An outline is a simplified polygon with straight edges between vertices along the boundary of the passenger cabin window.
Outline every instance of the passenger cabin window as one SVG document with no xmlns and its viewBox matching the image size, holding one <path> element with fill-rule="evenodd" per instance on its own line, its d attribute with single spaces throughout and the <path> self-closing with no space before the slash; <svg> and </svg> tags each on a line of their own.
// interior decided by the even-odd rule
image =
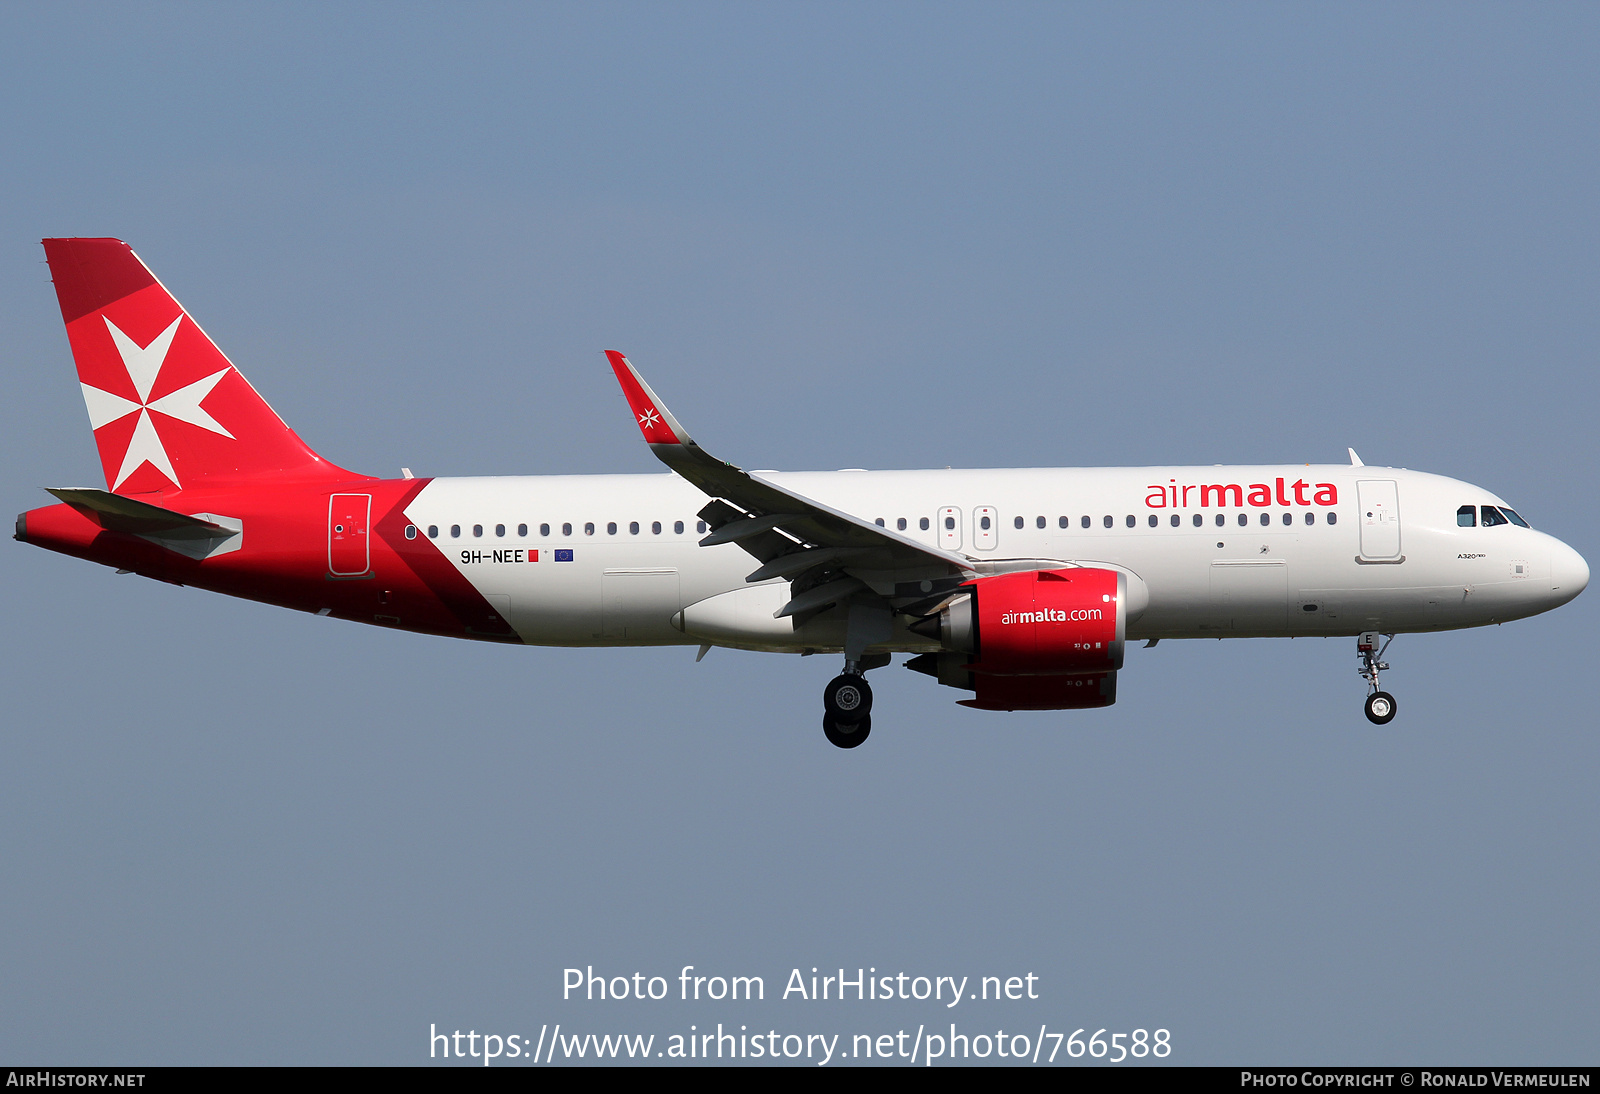
<svg viewBox="0 0 1600 1094">
<path fill-rule="evenodd" d="M 1125 523 L 1128 528 L 1134 528 L 1136 525 L 1136 517 L 1130 513 L 1125 519 Z"/>
<path fill-rule="evenodd" d="M 1110 515 L 1105 515 L 1103 519 L 1103 526 L 1108 529 L 1112 528 L 1114 525 L 1114 518 Z"/>
<path fill-rule="evenodd" d="M 1481 522 L 1483 527 L 1491 527 L 1508 524 L 1508 519 L 1501 514 L 1499 510 L 1492 506 L 1485 505 L 1481 507 Z"/>
<path fill-rule="evenodd" d="M 1327 522 L 1330 526 L 1336 524 L 1337 520 L 1337 516 L 1336 512 L 1331 511 L 1327 513 Z"/>
<path fill-rule="evenodd" d="M 1041 515 L 1036 517 L 1036 528 L 1040 529 L 1044 529 L 1047 524 L 1046 518 Z"/>
<path fill-rule="evenodd" d="M 614 535 L 617 533 L 618 527 L 615 522 L 608 522 L 606 528 L 608 535 Z"/>
<path fill-rule="evenodd" d="M 1154 514 L 1150 514 L 1147 519 L 1149 527 L 1154 528 L 1158 526 L 1158 517 Z"/>
<path fill-rule="evenodd" d="M 1242 527 L 1246 526 L 1248 522 L 1248 515 L 1244 513 L 1239 513 L 1237 519 L 1238 525 Z"/>
<path fill-rule="evenodd" d="M 886 527 L 885 519 L 881 517 L 875 519 L 874 523 L 880 527 Z"/>
<path fill-rule="evenodd" d="M 562 523 L 562 535 L 569 537 L 573 534 L 573 527 L 571 523 Z"/>
<path fill-rule="evenodd" d="M 405 527 L 404 533 L 406 540 L 415 539 L 417 534 L 417 530 L 415 526 L 408 523 Z"/>
<path fill-rule="evenodd" d="M 1091 518 L 1086 515 L 1081 518 L 1081 526 L 1083 529 L 1087 529 L 1091 527 Z"/>
<path fill-rule="evenodd" d="M 1181 524 L 1181 516 L 1175 513 L 1170 516 L 1169 521 L 1170 525 L 1175 528 L 1179 527 Z"/>
<path fill-rule="evenodd" d="M 506 529 L 505 524 L 497 524 L 495 527 L 495 535 L 498 537 L 504 537 Z"/>
<path fill-rule="evenodd" d="M 483 534 L 483 526 L 475 524 L 472 529 L 472 533 L 474 537 L 481 537 Z"/>
<path fill-rule="evenodd" d="M 919 519 L 919 528 L 924 531 L 928 530 L 930 526 L 930 520 L 926 516 Z"/>
<path fill-rule="evenodd" d="M 588 536 L 593 536 L 595 533 L 595 524 L 592 522 L 586 522 L 584 525 L 584 534 Z"/>
<path fill-rule="evenodd" d="M 539 527 L 539 533 L 541 537 L 548 537 L 550 534 L 550 525 L 547 523 L 541 523 Z"/>
<path fill-rule="evenodd" d="M 428 537 L 434 539 L 438 538 L 439 530 L 437 525 L 429 525 L 427 531 Z"/>
<path fill-rule="evenodd" d="M 1014 518 L 1014 528 L 1019 530 L 1024 527 L 1025 522 L 1023 517 L 1019 516 Z M 983 517 L 981 522 L 984 529 L 988 529 L 990 525 L 989 517 Z"/>
<path fill-rule="evenodd" d="M 651 526 L 652 534 L 660 535 L 662 531 L 662 524 L 658 521 L 654 521 Z"/>
<path fill-rule="evenodd" d="M 946 531 L 954 530 L 955 526 L 955 519 L 951 516 L 946 516 L 944 519 L 944 523 Z"/>
<path fill-rule="evenodd" d="M 1270 514 L 1263 512 L 1260 516 L 1260 524 L 1267 527 L 1270 523 Z"/>
<path fill-rule="evenodd" d="M 629 523 L 629 531 L 631 535 L 638 535 L 640 531 L 640 526 L 639 522 L 635 521 Z"/>
<path fill-rule="evenodd" d="M 1203 515 L 1199 513 L 1195 513 L 1192 517 L 1192 524 L 1196 527 L 1201 527 L 1203 524 Z"/>
<path fill-rule="evenodd" d="M 1286 512 L 1282 516 L 1282 523 L 1286 526 L 1292 525 L 1293 519 L 1293 514 Z"/>
<path fill-rule="evenodd" d="M 1458 508 L 1457 515 L 1457 523 L 1459 527 L 1476 527 L 1476 507 L 1473 505 L 1464 505 Z"/>
<path fill-rule="evenodd" d="M 696 522 L 696 528 L 697 532 L 702 534 L 706 532 L 708 528 L 707 523 L 703 520 L 701 520 Z"/>
<path fill-rule="evenodd" d="M 1315 522 L 1315 515 L 1313 512 L 1307 511 L 1304 516 L 1304 523 L 1307 525 L 1313 525 Z"/>
<path fill-rule="evenodd" d="M 898 531 L 902 531 L 907 530 L 907 518 L 901 517 L 897 519 L 896 526 Z"/>
<path fill-rule="evenodd" d="M 450 534 L 452 538 L 459 538 L 461 533 L 461 529 L 459 525 L 452 525 L 450 529 Z"/>
<path fill-rule="evenodd" d="M 519 538 L 526 538 L 528 534 L 528 525 L 524 523 L 518 525 L 517 534 Z"/>
<path fill-rule="evenodd" d="M 1068 516 L 1060 516 L 1058 519 L 1058 527 L 1061 529 L 1068 529 L 1070 522 Z"/>
<path fill-rule="evenodd" d="M 1215 517 L 1215 523 L 1217 527 L 1222 527 L 1225 523 L 1225 514 L 1217 513 Z"/>
<path fill-rule="evenodd" d="M 674 521 L 674 534 L 682 534 L 685 529 L 684 521 Z"/>
</svg>

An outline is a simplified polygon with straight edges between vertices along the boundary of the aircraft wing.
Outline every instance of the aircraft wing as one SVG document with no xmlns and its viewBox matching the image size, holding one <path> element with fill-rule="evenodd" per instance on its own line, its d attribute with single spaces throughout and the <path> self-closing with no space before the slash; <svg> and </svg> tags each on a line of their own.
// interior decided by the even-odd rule
<svg viewBox="0 0 1600 1094">
<path fill-rule="evenodd" d="M 712 530 L 700 543 L 705 546 L 736 542 L 764 564 L 746 579 L 757 582 L 776 577 L 789 577 L 799 590 L 804 574 L 841 570 L 854 588 L 837 588 L 831 601 L 827 584 L 811 590 L 811 603 L 803 591 L 784 609 L 787 615 L 823 607 L 867 586 L 884 595 L 906 597 L 931 591 L 921 584 L 931 580 L 942 586 L 951 579 L 964 580 L 975 573 L 973 562 L 962 555 L 932 547 L 868 521 L 812 500 L 710 455 L 698 446 L 621 352 L 607 351 L 607 356 L 643 436 L 655 456 L 714 500 L 699 513 Z"/>
</svg>

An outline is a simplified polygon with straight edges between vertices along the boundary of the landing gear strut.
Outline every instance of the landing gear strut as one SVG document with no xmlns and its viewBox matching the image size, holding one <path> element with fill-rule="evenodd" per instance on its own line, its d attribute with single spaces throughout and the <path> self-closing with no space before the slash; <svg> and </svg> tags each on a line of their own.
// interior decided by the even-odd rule
<svg viewBox="0 0 1600 1094">
<path fill-rule="evenodd" d="M 1358 673 L 1368 682 L 1369 694 L 1365 702 L 1365 713 L 1368 720 L 1377 725 L 1387 725 L 1395 716 L 1397 704 L 1392 695 L 1382 690 L 1380 686 L 1380 673 L 1390 668 L 1389 664 L 1380 660 L 1395 635 L 1381 635 L 1376 632 L 1364 632 L 1358 638 L 1358 656 L 1362 662 Z"/>
<path fill-rule="evenodd" d="M 824 691 L 824 734 L 831 743 L 840 748 L 854 748 L 867 738 L 871 727 L 872 691 L 864 676 L 867 671 L 890 664 L 891 656 L 886 652 L 867 653 L 868 646 L 888 641 L 892 633 L 892 616 L 887 605 L 880 600 L 863 594 L 851 598 L 847 610 L 844 649 L 844 671 L 828 683 Z"/>
</svg>

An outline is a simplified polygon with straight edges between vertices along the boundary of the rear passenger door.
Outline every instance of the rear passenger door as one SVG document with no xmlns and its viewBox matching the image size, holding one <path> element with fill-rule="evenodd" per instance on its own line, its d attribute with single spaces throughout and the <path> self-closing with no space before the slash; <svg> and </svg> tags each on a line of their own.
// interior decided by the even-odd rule
<svg viewBox="0 0 1600 1094">
<path fill-rule="evenodd" d="M 340 494 L 330 495 L 328 525 L 328 571 L 335 576 L 361 576 L 367 573 L 370 563 L 368 532 L 371 498 L 370 494 Z"/>
</svg>

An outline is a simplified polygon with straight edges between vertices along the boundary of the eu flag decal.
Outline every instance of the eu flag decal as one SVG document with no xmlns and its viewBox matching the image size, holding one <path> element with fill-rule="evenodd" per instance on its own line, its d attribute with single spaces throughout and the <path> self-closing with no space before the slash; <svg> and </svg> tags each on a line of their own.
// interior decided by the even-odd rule
<svg viewBox="0 0 1600 1094">
<path fill-rule="evenodd" d="M 556 549 L 554 552 L 554 561 L 558 563 L 565 562 L 573 562 L 573 549 Z"/>
</svg>

